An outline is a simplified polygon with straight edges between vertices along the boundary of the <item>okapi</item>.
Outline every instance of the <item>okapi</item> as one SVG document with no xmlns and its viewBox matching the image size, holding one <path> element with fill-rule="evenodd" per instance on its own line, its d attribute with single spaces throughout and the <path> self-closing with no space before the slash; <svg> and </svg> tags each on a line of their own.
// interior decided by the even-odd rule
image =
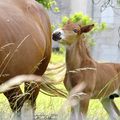
<svg viewBox="0 0 120 120">
<path fill-rule="evenodd" d="M 66 88 L 70 94 L 72 93 L 76 94 L 74 98 L 74 99 L 78 99 L 75 97 L 80 97 L 79 103 L 71 107 L 71 115 L 70 119 L 73 120 L 81 120 L 86 118 L 86 116 L 90 99 L 100 99 L 101 102 L 103 106 L 109 115 L 111 119 L 111 120 L 115 120 L 120 116 L 120 112 L 115 103 L 114 102 L 114 97 L 119 97 L 120 95 L 120 64 L 116 63 L 100 63 L 94 60 L 91 56 L 87 45 L 86 38 L 84 34 L 90 31 L 94 26 L 94 24 L 85 26 L 74 23 L 70 21 L 68 21 L 63 27 L 62 29 L 58 29 L 53 32 L 52 39 L 56 41 L 58 41 L 65 45 L 66 45 L 66 74 L 64 80 L 64 84 Z M 83 86 L 82 87 L 82 88 L 79 87 Z"/>
<path fill-rule="evenodd" d="M 43 7 L 43 6 L 34 0 L 1 0 L 0 3 L 0 84 L 1 84 L 18 75 L 26 74 L 27 75 L 32 74 L 42 76 L 44 73 L 49 62 L 51 54 L 51 26 L 49 18 L 46 11 Z M 32 83 L 27 82 L 26 84 L 25 82 L 25 92 L 27 92 L 28 93 L 24 96 L 20 96 L 22 93 L 20 87 L 14 87 L 14 89 L 12 89 L 6 92 L 4 92 L 4 94 L 7 98 L 10 104 L 12 111 L 17 114 L 15 116 L 17 120 L 22 118 L 20 116 L 21 110 L 21 109 L 25 101 L 29 103 L 28 104 L 27 106 L 31 106 L 32 111 L 33 111 L 35 104 L 36 99 L 38 95 L 40 87 L 40 83 Z M 35 119 L 34 118 L 34 111 L 31 120 Z M 23 113 L 25 114 L 30 110 L 27 110 Z"/>
</svg>

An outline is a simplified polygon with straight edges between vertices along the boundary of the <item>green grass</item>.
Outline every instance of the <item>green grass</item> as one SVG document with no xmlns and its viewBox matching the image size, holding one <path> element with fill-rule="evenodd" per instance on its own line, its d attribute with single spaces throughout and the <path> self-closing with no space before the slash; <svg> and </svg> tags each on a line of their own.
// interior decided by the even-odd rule
<svg viewBox="0 0 120 120">
<path fill-rule="evenodd" d="M 36 103 L 37 108 L 36 110 L 36 114 L 40 115 L 43 114 L 48 115 L 52 114 L 56 114 L 61 113 L 62 117 L 66 115 L 69 115 L 69 113 L 66 109 L 66 111 L 60 111 L 61 107 L 64 103 L 67 100 L 62 98 L 56 97 L 50 97 L 45 95 L 41 93 L 40 93 L 37 99 L 37 105 Z M 108 120 L 108 116 L 106 112 L 103 108 L 100 102 L 98 101 L 100 100 L 91 100 L 90 103 L 88 113 L 88 118 L 91 120 Z M 0 119 L 0 120 L 4 120 L 6 116 L 7 115 L 9 115 L 10 111 L 11 111 L 7 100 L 1 93 L 0 98 L 0 112 L 2 115 L 0 118 L 3 117 L 4 119 Z M 117 99 L 115 100 L 119 108 L 120 108 L 120 99 Z M 3 116 L 4 114 L 5 116 Z M 65 118 L 64 120 L 66 120 Z"/>
<path fill-rule="evenodd" d="M 65 53 L 61 53 L 56 52 L 52 53 L 51 59 L 51 63 L 56 64 L 61 63 L 65 63 L 65 58 L 62 56 L 65 56 Z"/>
<path fill-rule="evenodd" d="M 64 98 L 57 97 L 53 97 L 47 96 L 41 93 L 39 93 L 39 95 L 37 99 L 36 109 L 36 113 L 38 116 L 43 115 L 49 115 L 53 114 L 57 115 L 62 116 L 62 119 L 60 120 L 68 120 L 68 116 L 70 113 L 70 106 L 67 106 L 67 104 L 65 104 L 66 99 Z M 100 100 L 91 100 L 90 103 L 88 111 L 88 120 L 108 120 L 108 116 L 106 112 L 103 108 L 100 102 L 98 101 Z M 0 120 L 8 120 L 9 118 L 9 116 L 11 112 L 8 101 L 7 100 L 2 93 L 0 96 Z M 63 56 L 65 55 L 57 53 L 52 53 L 51 63 L 58 65 L 56 64 L 59 63 L 57 64 L 62 63 L 64 62 L 64 58 Z M 120 109 L 120 97 L 119 99 L 115 99 L 115 101 Z M 8 114 L 8 118 L 6 118 L 7 116 Z M 64 111 L 65 106 L 66 108 Z M 39 118 L 38 120 L 40 120 Z M 63 85 L 62 86 L 63 88 Z"/>
</svg>

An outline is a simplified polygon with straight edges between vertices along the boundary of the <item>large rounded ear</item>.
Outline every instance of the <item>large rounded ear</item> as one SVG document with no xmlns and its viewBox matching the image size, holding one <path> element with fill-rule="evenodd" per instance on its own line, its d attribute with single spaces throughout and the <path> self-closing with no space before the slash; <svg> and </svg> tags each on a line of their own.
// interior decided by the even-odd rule
<svg viewBox="0 0 120 120">
<path fill-rule="evenodd" d="M 90 31 L 90 29 L 91 31 L 94 26 L 94 24 L 90 25 L 87 25 L 82 27 L 81 29 L 81 33 L 86 33 Z"/>
</svg>

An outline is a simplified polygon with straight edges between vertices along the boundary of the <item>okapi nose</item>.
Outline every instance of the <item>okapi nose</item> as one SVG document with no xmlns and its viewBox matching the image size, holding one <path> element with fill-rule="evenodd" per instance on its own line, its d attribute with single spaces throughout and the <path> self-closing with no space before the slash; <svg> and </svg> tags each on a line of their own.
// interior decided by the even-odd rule
<svg viewBox="0 0 120 120">
<path fill-rule="evenodd" d="M 57 41 L 61 39 L 61 32 L 56 32 L 52 34 L 52 39 L 55 41 Z"/>
</svg>

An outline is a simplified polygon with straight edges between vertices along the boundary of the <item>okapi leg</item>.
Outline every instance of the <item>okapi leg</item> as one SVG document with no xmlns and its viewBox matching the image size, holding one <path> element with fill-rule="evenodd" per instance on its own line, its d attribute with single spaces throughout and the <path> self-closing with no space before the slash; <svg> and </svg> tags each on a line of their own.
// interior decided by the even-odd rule
<svg viewBox="0 0 120 120">
<path fill-rule="evenodd" d="M 86 120 L 87 114 L 89 103 L 89 98 L 85 98 L 87 99 L 80 100 L 80 115 L 82 116 L 82 120 Z"/>
<path fill-rule="evenodd" d="M 70 120 L 82 120 L 80 117 L 80 105 L 78 104 L 76 105 L 71 107 L 71 111 Z"/>
<path fill-rule="evenodd" d="M 113 104 L 114 109 L 118 115 L 119 117 L 120 115 L 120 111 L 114 102 L 114 100 L 111 100 L 112 106 Z"/>
<path fill-rule="evenodd" d="M 72 106 L 71 113 L 71 119 L 69 120 L 85 120 L 86 119 L 86 115 L 88 110 L 89 102 L 89 98 L 85 98 L 87 99 L 83 99 L 79 101 L 79 104 L 74 104 L 76 105 Z M 81 96 L 79 97 L 83 97 L 85 96 Z"/>
<path fill-rule="evenodd" d="M 22 111 L 22 116 L 23 120 L 25 119 L 26 120 L 34 120 L 35 118 L 34 113 L 36 105 L 36 99 L 39 93 L 40 86 L 36 83 L 25 83 L 25 89 L 26 99 L 25 97 L 26 101 L 24 104 Z"/>
<path fill-rule="evenodd" d="M 22 91 L 21 91 L 20 87 L 16 87 L 18 88 L 15 88 L 4 93 L 4 94 L 7 98 L 9 102 L 11 108 L 14 113 L 14 119 L 17 120 L 21 120 L 21 109 L 23 105 L 24 101 L 23 96 L 20 95 L 22 95 Z"/>
<path fill-rule="evenodd" d="M 119 116 L 120 116 L 120 112 L 118 108 L 114 102 L 114 98 L 120 97 L 119 96 L 119 92 L 117 93 L 115 93 L 109 96 L 109 98 L 111 101 L 111 103 L 114 109 L 118 115 Z"/>
<path fill-rule="evenodd" d="M 112 105 L 113 104 L 115 110 L 118 115 L 119 117 L 120 115 L 120 111 L 114 102 L 114 98 L 112 101 Z M 119 93 L 115 95 L 118 97 L 120 97 L 120 88 L 117 92 Z"/>
<path fill-rule="evenodd" d="M 101 102 L 104 108 L 107 112 L 108 113 L 111 120 L 117 120 L 118 118 L 118 114 L 116 112 L 114 104 L 113 106 L 113 101 L 108 98 L 105 98 L 101 100 Z"/>
</svg>

